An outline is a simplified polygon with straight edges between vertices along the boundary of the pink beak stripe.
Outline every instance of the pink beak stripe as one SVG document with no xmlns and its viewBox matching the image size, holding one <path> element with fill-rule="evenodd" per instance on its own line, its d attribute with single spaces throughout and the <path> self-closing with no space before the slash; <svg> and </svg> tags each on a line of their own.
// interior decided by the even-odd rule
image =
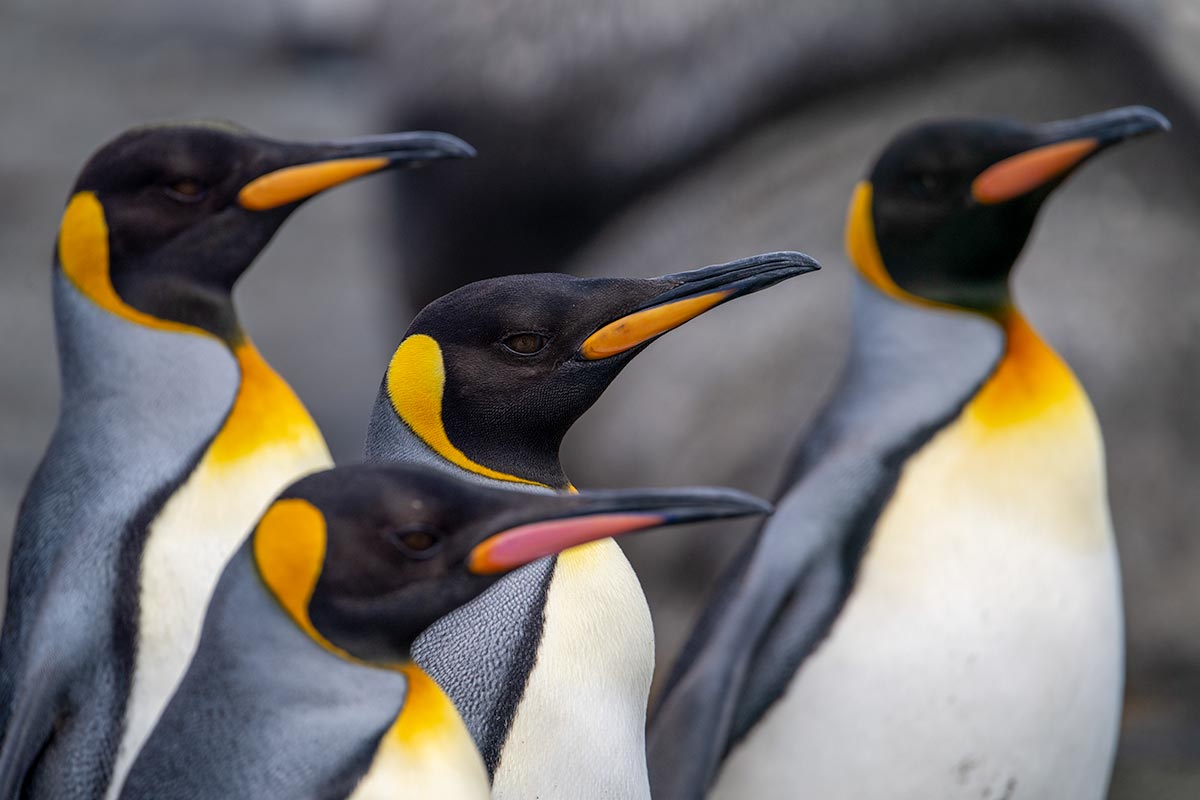
<svg viewBox="0 0 1200 800">
<path fill-rule="evenodd" d="M 568 548 L 605 538 L 662 525 L 667 520 L 664 515 L 647 513 L 611 513 L 545 521 L 519 526 L 492 536 L 474 548 L 468 557 L 468 569 L 477 574 L 495 574 L 524 565 L 544 556 L 556 554 Z"/>
</svg>

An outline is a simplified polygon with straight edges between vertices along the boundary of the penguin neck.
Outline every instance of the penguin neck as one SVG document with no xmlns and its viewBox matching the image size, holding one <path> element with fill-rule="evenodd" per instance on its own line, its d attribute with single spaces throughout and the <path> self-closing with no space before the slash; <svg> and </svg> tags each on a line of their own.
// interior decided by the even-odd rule
<svg viewBox="0 0 1200 800">
<path fill-rule="evenodd" d="M 64 406 L 123 397 L 131 400 L 152 393 L 149 385 L 172 373 L 162 368 L 158 358 L 147 358 L 147 344 L 156 341 L 163 357 L 189 360 L 198 381 L 209 379 L 215 374 L 229 374 L 229 366 L 238 360 L 227 343 L 205 332 L 180 326 L 154 325 L 116 312 L 84 290 L 59 267 L 53 273 L 53 297 L 57 348 Z M 159 415 L 173 410 L 157 409 Z"/>
<path fill-rule="evenodd" d="M 222 314 L 228 335 L 218 335 L 204 328 L 158 318 L 126 304 L 111 287 L 96 278 L 91 284 L 71 276 L 60 264 L 55 271 L 54 286 L 57 334 L 64 392 L 86 391 L 94 385 L 113 386 L 111 377 L 98 374 L 113 371 L 113 360 L 129 354 L 113 353 L 108 357 L 98 357 L 97 348 L 121 348 L 127 337 L 101 337 L 74 322 L 78 316 L 73 307 L 82 302 L 98 306 L 111 318 L 114 326 L 134 325 L 152 335 L 208 341 L 224 349 L 232 356 L 239 374 L 235 398 L 225 422 L 213 443 L 210 455 L 219 461 L 236 459 L 268 441 L 288 441 L 319 436 L 315 423 L 289 385 L 270 366 L 240 327 L 231 301 L 226 300 Z M 142 380 L 134 379 L 119 384 L 128 392 L 145 392 Z M 204 352 L 217 351 L 217 347 L 207 347 Z M 152 380 L 154 375 L 147 375 L 143 380 Z"/>
<path fill-rule="evenodd" d="M 843 440 L 878 451 L 882 460 L 913 450 L 956 417 L 990 376 L 1004 351 L 1004 334 L 999 324 L 981 315 L 910 303 L 876 287 L 869 279 L 855 275 L 851 345 L 839 383 L 797 455 L 784 486 L 789 488 Z"/>
<path fill-rule="evenodd" d="M 443 432 L 421 435 L 400 418 L 388 393 L 386 378 L 377 397 L 368 428 L 363 458 L 370 463 L 419 463 L 454 475 L 459 478 L 486 485 L 534 491 L 562 490 L 574 490 L 556 456 L 537 475 L 537 479 L 527 477 L 518 457 L 514 456 L 513 463 L 501 465 L 482 465 L 475 462 L 453 446 Z"/>
<path fill-rule="evenodd" d="M 973 376 L 974 389 L 982 385 L 1001 358 L 1006 337 L 1004 327 L 983 314 L 906 301 L 878 288 L 868 280 L 855 275 L 851 348 L 846 367 L 849 374 L 875 375 L 875 383 L 887 384 L 893 389 L 903 385 L 946 381 L 949 374 L 965 371 Z"/>
</svg>

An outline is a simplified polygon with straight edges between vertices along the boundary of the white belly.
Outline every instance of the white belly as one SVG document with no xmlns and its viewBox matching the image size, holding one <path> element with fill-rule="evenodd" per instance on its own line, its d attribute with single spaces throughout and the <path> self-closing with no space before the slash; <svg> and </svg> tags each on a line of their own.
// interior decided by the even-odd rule
<svg viewBox="0 0 1200 800">
<path fill-rule="evenodd" d="M 726 761 L 713 793 L 714 798 L 937 799 L 1099 800 L 1106 790 L 1116 740 L 1123 676 L 1122 617 L 1119 580 L 1106 497 L 1102 448 L 1091 409 L 1084 400 L 1066 411 L 1000 433 L 961 417 L 907 464 L 896 493 L 879 520 L 855 588 L 828 639 L 797 673 L 787 692 Z"/>
<path fill-rule="evenodd" d="M 616 543 L 610 538 L 568 551 L 560 556 L 547 597 L 544 630 L 536 661 L 507 739 L 493 783 L 493 797 L 497 800 L 640 800 L 649 798 L 644 731 L 647 700 L 654 664 L 654 641 L 650 614 L 639 581 Z"/>
<path fill-rule="evenodd" d="M 215 464 L 208 452 L 184 485 L 168 501 L 150 527 L 143 554 L 141 569 L 138 647 L 130 696 L 126 708 L 126 724 L 107 797 L 115 799 L 137 754 L 183 676 L 197 646 L 207 603 L 224 567 L 268 505 L 280 491 L 300 476 L 332 465 L 325 444 L 314 429 L 313 434 L 296 441 L 265 446 L 231 463 Z"/>
</svg>

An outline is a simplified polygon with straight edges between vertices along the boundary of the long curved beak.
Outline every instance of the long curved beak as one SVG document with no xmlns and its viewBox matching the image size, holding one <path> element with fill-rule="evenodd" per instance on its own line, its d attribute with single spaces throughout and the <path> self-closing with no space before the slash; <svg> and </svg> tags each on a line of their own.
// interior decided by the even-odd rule
<svg viewBox="0 0 1200 800">
<path fill-rule="evenodd" d="M 405 132 L 394 134 L 357 138 L 334 142 L 304 145 L 284 146 L 290 151 L 293 147 L 297 151 L 288 165 L 276 168 L 248 182 L 240 191 L 238 197 L 239 204 L 248 210 L 265 211 L 300 202 L 321 192 L 362 176 L 389 169 L 410 168 L 436 160 L 474 157 L 476 151 L 464 141 L 452 135 L 438 132 Z"/>
<path fill-rule="evenodd" d="M 1036 128 L 1038 143 L 1032 148 L 999 161 L 981 172 L 972 183 L 971 191 L 975 201 L 986 205 L 1002 203 L 1016 198 L 1063 177 L 1100 151 L 1128 139 L 1172 128 L 1169 121 L 1159 112 L 1144 106 L 1130 106 L 1073 119 L 1049 123 Z"/>
<path fill-rule="evenodd" d="M 665 288 L 637 309 L 604 325 L 589 336 L 580 347 L 579 353 L 586 360 L 596 360 L 611 357 L 642 345 L 729 300 L 765 289 L 789 278 L 817 270 L 821 267 L 814 259 L 800 252 L 785 251 L 759 255 L 736 261 L 656 278 L 652 282 L 665 284 Z"/>
<path fill-rule="evenodd" d="M 501 530 L 489 533 L 471 550 L 467 560 L 467 568 L 475 574 L 490 575 L 508 571 L 548 555 L 553 555 L 571 547 L 606 538 L 643 530 L 706 520 L 768 514 L 773 507 L 765 501 L 737 490 L 713 488 L 681 488 L 683 489 L 590 491 L 573 494 L 541 495 L 521 495 L 521 509 L 498 519 Z"/>
</svg>

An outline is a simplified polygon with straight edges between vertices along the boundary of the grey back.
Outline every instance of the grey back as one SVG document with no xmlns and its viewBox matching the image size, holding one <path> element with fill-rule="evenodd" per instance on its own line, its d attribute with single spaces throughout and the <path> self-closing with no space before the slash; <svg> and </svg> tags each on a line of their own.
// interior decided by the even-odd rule
<svg viewBox="0 0 1200 800">
<path fill-rule="evenodd" d="M 330 799 L 347 797 L 370 766 L 380 740 L 400 714 L 408 687 L 403 673 L 356 664 L 328 652 L 297 627 L 262 583 L 247 542 L 238 550 L 222 574 L 209 606 L 196 655 L 184 678 L 135 761 L 119 796 L 123 800 L 226 800 L 233 797 L 263 800 Z"/>
<path fill-rule="evenodd" d="M 413 643 L 413 659 L 438 682 L 456 705 L 483 756 L 490 775 L 494 773 L 536 657 L 544 623 L 544 607 L 557 560 L 549 556 L 510 573 L 478 597 L 435 623 Z M 418 463 L 449 472 L 460 478 L 512 490 L 547 492 L 552 490 L 524 484 L 494 480 L 463 470 L 435 453 L 394 413 L 384 385 L 380 390 L 367 433 L 364 458 L 368 463 Z"/>
<path fill-rule="evenodd" d="M 837 390 L 809 431 L 799 449 L 775 513 L 729 571 L 673 669 L 651 724 L 649 738 L 651 781 L 656 799 L 700 797 L 712 779 L 720 759 L 783 693 L 795 672 L 826 634 L 850 591 L 876 519 L 894 490 L 905 460 L 955 417 L 993 371 L 1005 344 L 1001 327 L 980 315 L 906 305 L 883 295 L 860 279 L 856 279 L 852 349 Z"/>
<path fill-rule="evenodd" d="M 40 702 L 64 717 L 54 743 L 44 754 L 32 784 L 38 796 L 82 798 L 101 795 L 119 735 L 120 718 L 131 672 L 138 586 L 137 562 L 143 529 L 173 489 L 185 478 L 230 409 L 239 381 L 236 363 L 223 343 L 208 337 L 155 330 L 126 321 L 94 305 L 56 268 L 53 289 L 62 383 L 61 413 L 51 442 L 20 508 L 10 565 L 7 612 L 0 641 L 0 723 L 6 728 L 15 703 Z M 26 682 L 37 676 L 39 692 L 28 692 Z"/>
</svg>

